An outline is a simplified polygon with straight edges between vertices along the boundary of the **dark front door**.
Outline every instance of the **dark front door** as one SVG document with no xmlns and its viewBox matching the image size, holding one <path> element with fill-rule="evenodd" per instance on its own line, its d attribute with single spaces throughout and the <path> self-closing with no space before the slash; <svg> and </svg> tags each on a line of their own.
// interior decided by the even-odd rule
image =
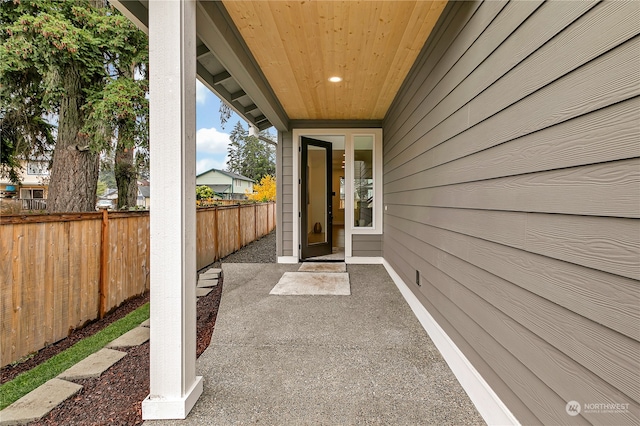
<svg viewBox="0 0 640 426">
<path fill-rule="evenodd" d="M 332 254 L 332 189 L 331 185 L 332 149 L 331 143 L 302 137 L 301 204 L 301 255 L 303 259 Z"/>
</svg>

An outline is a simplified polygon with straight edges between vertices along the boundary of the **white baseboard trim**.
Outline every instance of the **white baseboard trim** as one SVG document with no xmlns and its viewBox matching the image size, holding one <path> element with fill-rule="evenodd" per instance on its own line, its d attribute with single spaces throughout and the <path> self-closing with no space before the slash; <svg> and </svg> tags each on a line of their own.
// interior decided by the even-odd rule
<svg viewBox="0 0 640 426">
<path fill-rule="evenodd" d="M 346 257 L 345 259 L 345 263 L 350 264 L 382 264 L 384 260 L 382 257 Z"/>
<path fill-rule="evenodd" d="M 143 420 L 160 420 L 185 419 L 203 392 L 203 381 L 201 376 L 197 376 L 191 387 L 183 397 L 179 399 L 168 399 L 160 397 L 151 398 L 150 394 L 142 403 L 142 416 Z"/>
<path fill-rule="evenodd" d="M 284 264 L 292 264 L 299 263 L 299 259 L 295 256 L 278 256 L 277 259 L 277 263 Z"/>
<path fill-rule="evenodd" d="M 429 336 L 476 407 L 478 411 L 488 425 L 521 425 L 518 421 L 489 385 L 435 320 L 389 263 L 383 258 L 383 265 Z"/>
</svg>

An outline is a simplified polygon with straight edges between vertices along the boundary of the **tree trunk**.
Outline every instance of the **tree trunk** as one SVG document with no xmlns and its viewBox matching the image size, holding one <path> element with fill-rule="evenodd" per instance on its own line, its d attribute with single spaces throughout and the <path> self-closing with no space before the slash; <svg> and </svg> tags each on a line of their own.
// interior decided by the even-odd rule
<svg viewBox="0 0 640 426">
<path fill-rule="evenodd" d="M 96 193 L 99 169 L 99 155 L 90 150 L 88 138 L 80 132 L 84 122 L 83 114 L 80 109 L 84 103 L 84 98 L 80 73 L 76 68 L 72 67 L 62 74 L 65 94 L 60 104 L 58 131 L 51 172 L 47 203 L 47 212 L 72 212 L 95 211 Z"/>
<path fill-rule="evenodd" d="M 122 209 L 128 207 L 135 207 L 137 203 L 137 179 L 138 177 L 137 168 L 134 162 L 134 146 L 135 148 L 134 135 L 135 131 L 134 124 L 129 121 L 125 120 L 120 122 L 118 129 L 118 138 L 114 162 L 114 170 L 118 191 L 118 199 L 117 208 Z M 121 70 L 123 77 L 133 79 L 134 73 L 134 65 L 127 67 L 123 67 Z"/>
<path fill-rule="evenodd" d="M 137 206 L 137 169 L 134 163 L 134 150 L 132 141 L 129 141 L 131 133 L 126 124 L 119 126 L 118 136 L 118 140 L 116 148 L 114 169 L 118 192 L 118 201 L 117 205 L 118 209 Z"/>
</svg>

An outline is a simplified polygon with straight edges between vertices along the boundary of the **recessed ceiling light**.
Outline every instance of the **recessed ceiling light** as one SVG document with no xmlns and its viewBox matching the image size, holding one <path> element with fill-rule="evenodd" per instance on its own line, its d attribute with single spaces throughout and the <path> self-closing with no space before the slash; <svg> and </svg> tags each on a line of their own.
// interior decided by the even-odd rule
<svg viewBox="0 0 640 426">
<path fill-rule="evenodd" d="M 331 82 L 338 83 L 336 82 L 341 82 L 342 80 L 342 78 L 338 76 L 333 76 L 328 79 Z"/>
</svg>

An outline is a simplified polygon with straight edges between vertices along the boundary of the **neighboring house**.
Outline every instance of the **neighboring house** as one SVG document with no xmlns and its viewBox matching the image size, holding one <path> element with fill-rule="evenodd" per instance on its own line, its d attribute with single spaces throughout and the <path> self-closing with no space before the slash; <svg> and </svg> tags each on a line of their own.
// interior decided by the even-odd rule
<svg viewBox="0 0 640 426">
<path fill-rule="evenodd" d="M 138 188 L 137 206 L 142 207 L 146 209 L 150 209 L 150 186 L 146 185 L 139 185 Z"/>
<path fill-rule="evenodd" d="M 117 189 L 109 188 L 102 196 L 98 197 L 97 206 L 99 208 L 111 208 L 115 209 L 117 207 L 118 193 Z M 149 209 L 150 205 L 150 185 L 144 185 L 138 184 L 138 193 L 137 197 L 136 206 L 146 209 Z"/>
<path fill-rule="evenodd" d="M 49 168 L 49 159 L 45 158 L 38 158 L 34 160 L 27 160 L 21 161 L 22 167 L 20 174 L 20 183 L 16 184 L 9 181 L 5 178 L 0 178 L 0 198 L 8 202 L 9 199 L 16 200 L 20 200 L 19 205 L 22 210 L 42 210 L 46 208 L 46 199 L 48 194 L 49 178 L 50 173 Z"/>
<path fill-rule="evenodd" d="M 96 206 L 99 208 L 115 209 L 117 206 L 118 193 L 117 189 L 108 188 L 105 193 L 98 197 Z"/>
<path fill-rule="evenodd" d="M 162 188 L 191 188 L 193 177 L 195 142 L 194 96 L 194 75 L 257 128 L 277 127 L 277 261 L 295 263 L 318 254 L 315 247 L 332 250 L 328 217 L 343 217 L 345 262 L 383 263 L 488 424 L 638 424 L 640 371 L 638 367 L 640 262 L 640 149 L 640 3 L 633 1 L 566 1 L 248 2 L 158 2 L 111 0 L 115 5 L 142 28 L 149 27 L 151 76 L 151 158 L 161 167 L 151 179 Z M 159 267 L 151 273 L 151 295 L 159 293 L 153 351 L 172 351 L 151 358 L 152 396 L 142 404 L 144 418 L 173 418 L 188 413 L 202 388 L 194 363 L 189 278 L 196 275 L 191 247 L 195 245 L 190 198 L 183 195 L 179 206 L 163 200 L 159 216 L 151 215 L 151 229 L 164 238 L 151 238 L 151 255 Z M 316 241 L 326 231 L 329 245 Z"/>
<path fill-rule="evenodd" d="M 196 176 L 196 186 L 205 185 L 209 187 L 215 192 L 217 196 L 223 199 L 232 199 L 241 200 L 246 199 L 246 192 L 252 193 L 254 181 L 247 177 L 231 172 L 215 169 L 211 169 Z"/>
</svg>

